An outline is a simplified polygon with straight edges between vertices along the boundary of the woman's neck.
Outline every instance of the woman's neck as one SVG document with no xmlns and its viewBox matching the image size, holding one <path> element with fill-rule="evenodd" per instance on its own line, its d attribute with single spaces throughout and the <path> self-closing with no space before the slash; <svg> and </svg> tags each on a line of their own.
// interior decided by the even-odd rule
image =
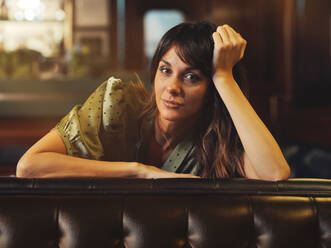
<svg viewBox="0 0 331 248">
<path fill-rule="evenodd" d="M 157 114 L 155 121 L 155 134 L 154 132 L 156 142 L 162 146 L 162 150 L 165 151 L 171 150 L 191 131 L 193 126 L 192 122 L 178 122 L 165 120 L 161 120 Z"/>
</svg>

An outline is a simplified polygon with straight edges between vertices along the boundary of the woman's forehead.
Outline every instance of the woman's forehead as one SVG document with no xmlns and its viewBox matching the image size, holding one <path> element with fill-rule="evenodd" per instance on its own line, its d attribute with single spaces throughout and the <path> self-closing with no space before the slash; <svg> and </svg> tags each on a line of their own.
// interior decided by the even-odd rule
<svg viewBox="0 0 331 248">
<path fill-rule="evenodd" d="M 183 56 L 177 46 L 173 45 L 167 51 L 162 57 L 160 61 L 161 63 L 161 61 L 166 64 L 169 65 L 179 65 L 192 68 L 195 67 L 187 62 L 183 57 Z M 195 69 L 197 69 L 196 67 Z"/>
</svg>

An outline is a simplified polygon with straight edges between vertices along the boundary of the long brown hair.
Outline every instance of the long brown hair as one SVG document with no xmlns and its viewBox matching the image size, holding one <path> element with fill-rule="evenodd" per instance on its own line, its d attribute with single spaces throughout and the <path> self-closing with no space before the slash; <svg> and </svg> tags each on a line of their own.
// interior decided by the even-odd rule
<svg viewBox="0 0 331 248">
<path fill-rule="evenodd" d="M 176 51 L 181 60 L 187 64 L 199 69 L 209 80 L 208 98 L 203 110 L 204 118 L 199 119 L 199 127 L 196 136 L 197 153 L 196 157 L 199 162 L 201 168 L 201 177 L 212 178 L 226 178 L 233 177 L 238 174 L 244 177 L 243 162 L 243 147 L 228 111 L 217 91 L 212 80 L 213 72 L 213 55 L 214 43 L 212 38 L 212 34 L 216 29 L 216 25 L 206 22 L 200 22 L 198 23 L 182 23 L 170 29 L 161 39 L 152 60 L 150 74 L 151 82 L 154 86 L 154 80 L 160 61 L 165 54 L 172 46 L 176 46 Z M 146 105 L 141 115 L 141 119 L 148 117 L 155 117 L 157 110 L 155 94 L 153 90 L 148 103 Z M 233 69 L 233 74 L 236 81 L 242 89 L 245 81 L 239 62 Z"/>
</svg>

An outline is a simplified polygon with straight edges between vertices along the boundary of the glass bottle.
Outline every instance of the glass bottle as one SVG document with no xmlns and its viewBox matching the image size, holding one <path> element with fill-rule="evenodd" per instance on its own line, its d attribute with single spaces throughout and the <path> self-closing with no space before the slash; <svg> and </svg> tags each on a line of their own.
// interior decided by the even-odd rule
<svg viewBox="0 0 331 248">
<path fill-rule="evenodd" d="M 6 4 L 6 0 L 2 0 L 1 2 L 0 9 L 0 20 L 8 20 L 8 8 Z"/>
</svg>

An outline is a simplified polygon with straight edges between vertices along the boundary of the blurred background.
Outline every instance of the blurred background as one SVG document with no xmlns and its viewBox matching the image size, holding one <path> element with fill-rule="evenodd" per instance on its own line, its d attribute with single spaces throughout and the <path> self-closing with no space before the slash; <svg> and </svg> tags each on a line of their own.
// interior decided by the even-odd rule
<svg viewBox="0 0 331 248">
<path fill-rule="evenodd" d="M 24 151 L 46 133 L 76 104 L 82 103 L 97 86 L 111 76 L 115 76 L 128 80 L 135 79 L 134 72 L 138 73 L 146 85 L 149 86 L 148 67 L 157 43 L 166 30 L 180 22 L 208 20 L 217 24 L 230 24 L 248 41 L 248 45 L 244 62 L 250 83 L 249 99 L 254 107 L 280 144 L 292 169 L 292 177 L 306 177 L 331 178 L 331 78 L 331 0 L 203 0 L 164 0 L 0 0 L 0 175 L 14 175 L 17 161 Z"/>
</svg>

